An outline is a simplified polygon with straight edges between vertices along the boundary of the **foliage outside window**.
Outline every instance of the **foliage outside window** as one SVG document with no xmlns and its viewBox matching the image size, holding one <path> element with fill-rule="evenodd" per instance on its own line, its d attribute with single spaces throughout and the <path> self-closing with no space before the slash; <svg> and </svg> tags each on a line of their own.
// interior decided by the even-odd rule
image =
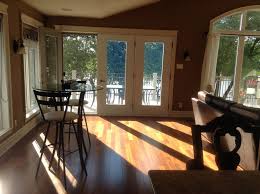
<svg viewBox="0 0 260 194">
<path fill-rule="evenodd" d="M 74 71 L 76 74 L 76 79 L 82 80 L 86 80 L 90 81 L 91 85 L 95 85 L 94 84 L 96 80 L 97 72 L 97 55 L 96 51 L 97 47 L 97 35 L 89 34 L 64 34 L 63 37 L 63 62 L 64 66 L 65 78 L 67 80 L 75 79 L 75 78 L 72 77 Z"/>
<path fill-rule="evenodd" d="M 260 11 L 254 10 L 253 11 L 248 10 L 221 18 L 213 23 L 213 34 L 215 34 L 218 40 L 214 52 L 217 52 L 215 87 L 215 95 L 232 100 L 236 100 L 239 102 L 249 106 L 260 107 Z M 240 82 L 235 83 L 236 79 Z"/>
<path fill-rule="evenodd" d="M 225 17 L 219 20 L 214 23 L 214 30 L 240 30 L 241 18 L 242 14 L 240 13 L 238 14 L 233 15 L 226 17 Z"/>
</svg>

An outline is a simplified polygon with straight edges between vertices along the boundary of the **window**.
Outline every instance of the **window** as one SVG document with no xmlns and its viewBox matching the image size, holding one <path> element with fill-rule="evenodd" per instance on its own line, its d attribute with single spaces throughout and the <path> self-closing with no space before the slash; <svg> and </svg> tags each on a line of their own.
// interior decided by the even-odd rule
<svg viewBox="0 0 260 194">
<path fill-rule="evenodd" d="M 205 55 L 204 66 L 203 70 L 205 75 L 202 79 L 202 88 L 208 84 L 212 86 L 215 95 L 230 100 L 234 100 L 247 106 L 260 107 L 260 10 L 255 9 L 244 9 L 220 18 L 212 22 L 211 26 L 211 30 L 208 37 L 208 43 Z"/>
<path fill-rule="evenodd" d="M 37 103 L 34 96 L 33 92 L 33 88 L 34 88 L 38 87 L 40 83 L 40 78 L 39 80 L 40 75 L 39 58 L 39 53 L 38 42 L 37 42 L 30 40 L 24 40 L 25 49 L 24 60 L 24 68 L 25 94 L 26 114 L 26 118 L 30 117 L 31 115 L 37 111 Z"/>
<path fill-rule="evenodd" d="M 0 91 L 0 135 L 4 134 L 7 130 L 11 128 L 10 103 L 10 85 L 11 87 L 9 76 L 9 51 L 8 24 L 7 5 L 4 4 L 0 2 L 0 86 L 1 84 Z"/>
<path fill-rule="evenodd" d="M 24 63 L 24 70 L 25 100 L 26 118 L 28 119 L 38 111 L 38 106 L 36 100 L 34 96 L 33 89 L 39 87 L 41 82 L 40 66 L 39 51 L 39 43 L 38 39 L 39 35 L 39 30 L 37 27 L 30 25 L 27 23 L 23 23 L 23 36 L 25 49 L 25 53 L 23 57 Z M 22 19 L 26 18 L 23 14 Z"/>
</svg>

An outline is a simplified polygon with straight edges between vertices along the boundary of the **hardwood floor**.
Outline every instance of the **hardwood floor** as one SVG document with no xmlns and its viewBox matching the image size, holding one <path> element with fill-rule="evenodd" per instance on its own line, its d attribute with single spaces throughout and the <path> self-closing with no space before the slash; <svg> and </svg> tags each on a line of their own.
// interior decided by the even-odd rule
<svg viewBox="0 0 260 194">
<path fill-rule="evenodd" d="M 0 159 L 0 194 L 35 194 L 90 193 L 97 194 L 110 193 L 149 194 L 153 193 L 149 179 L 147 175 L 149 170 L 154 169 L 171 170 L 185 170 L 185 163 L 193 157 L 191 133 L 191 122 L 166 118 L 150 118 L 100 117 L 90 116 L 87 118 L 91 136 L 92 145 L 87 162 L 88 177 L 86 177 L 81 169 L 78 154 L 77 152 L 66 157 L 66 167 L 68 188 L 66 192 L 62 182 L 62 168 L 58 168 L 57 163 L 53 163 L 53 167 L 52 171 L 48 171 L 48 163 L 50 156 L 51 146 L 44 154 L 45 158 L 42 163 L 37 179 L 35 179 L 36 168 L 39 157 L 40 147 L 42 144 L 44 136 L 42 129 L 46 128 L 46 125 L 39 126 L 24 138 L 4 155 Z M 209 168 L 216 169 L 213 153 L 208 142 L 203 140 L 204 148 L 205 163 Z M 75 149 L 75 138 L 71 137 L 72 143 L 66 149 Z M 47 139 L 52 142 L 53 136 Z M 65 141 L 67 144 L 67 136 Z"/>
</svg>

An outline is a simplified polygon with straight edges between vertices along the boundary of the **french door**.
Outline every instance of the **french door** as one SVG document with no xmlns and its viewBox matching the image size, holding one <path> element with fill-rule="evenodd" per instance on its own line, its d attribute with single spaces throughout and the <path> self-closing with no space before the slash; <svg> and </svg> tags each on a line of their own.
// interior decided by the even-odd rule
<svg viewBox="0 0 260 194">
<path fill-rule="evenodd" d="M 98 113 L 102 115 L 155 115 L 162 114 L 166 115 L 168 111 L 170 88 L 169 84 L 170 78 L 170 70 L 172 62 L 173 42 L 173 38 L 169 37 L 148 36 L 108 35 L 102 35 L 98 36 L 98 83 L 104 87 L 104 90 L 100 91 L 98 95 Z"/>
<path fill-rule="evenodd" d="M 135 82 L 134 109 L 135 114 L 146 114 L 150 115 L 155 114 L 165 114 L 168 112 L 169 98 L 169 92 L 170 70 L 171 64 L 172 42 L 172 38 L 159 37 L 151 36 L 136 36 L 135 61 L 135 77 L 134 84 Z"/>
<path fill-rule="evenodd" d="M 62 78 L 62 47 L 62 37 L 60 32 L 52 29 L 46 28 L 40 28 L 40 38 L 41 60 L 41 84 L 42 86 L 46 86 L 55 84 L 60 83 L 60 82 Z"/>
<path fill-rule="evenodd" d="M 104 86 L 104 89 L 98 92 L 97 101 L 98 99 L 98 105 L 97 109 L 99 114 L 112 115 L 128 114 L 128 115 L 132 113 L 133 96 L 133 78 L 134 56 L 134 37 L 130 36 L 116 35 L 102 35 L 104 34 L 98 36 L 98 84 Z"/>
</svg>

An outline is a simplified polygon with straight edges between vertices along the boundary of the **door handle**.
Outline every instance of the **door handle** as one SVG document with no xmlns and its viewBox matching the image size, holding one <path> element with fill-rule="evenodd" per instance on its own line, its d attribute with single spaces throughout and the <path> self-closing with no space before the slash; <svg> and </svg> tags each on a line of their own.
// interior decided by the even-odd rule
<svg viewBox="0 0 260 194">
<path fill-rule="evenodd" d="M 98 80 L 102 83 L 102 82 L 106 82 L 106 81 L 101 79 L 102 80 Z"/>
</svg>

